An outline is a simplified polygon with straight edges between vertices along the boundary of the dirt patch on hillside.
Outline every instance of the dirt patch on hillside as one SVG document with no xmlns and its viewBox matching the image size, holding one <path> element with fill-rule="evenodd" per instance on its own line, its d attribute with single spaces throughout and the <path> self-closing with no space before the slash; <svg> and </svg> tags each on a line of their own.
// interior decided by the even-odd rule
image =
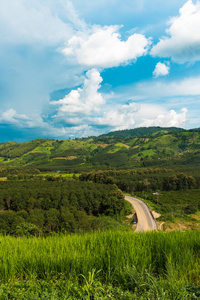
<svg viewBox="0 0 200 300">
<path fill-rule="evenodd" d="M 98 147 L 106 148 L 106 147 L 110 145 L 108 144 L 94 144 Z"/>
<path fill-rule="evenodd" d="M 122 145 L 122 146 L 128 149 L 130 148 L 130 146 L 125 144 Z"/>
<path fill-rule="evenodd" d="M 154 211 L 152 211 L 153 217 L 156 219 L 160 217 L 162 215 Z"/>
</svg>

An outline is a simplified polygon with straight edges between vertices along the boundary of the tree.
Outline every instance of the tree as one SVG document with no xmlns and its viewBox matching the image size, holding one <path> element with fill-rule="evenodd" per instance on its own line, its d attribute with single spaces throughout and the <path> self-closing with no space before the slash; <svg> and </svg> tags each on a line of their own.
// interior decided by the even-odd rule
<svg viewBox="0 0 200 300">
<path fill-rule="evenodd" d="M 60 223 L 61 231 L 74 232 L 76 231 L 76 225 L 77 225 L 73 214 L 74 213 L 70 212 L 69 208 L 65 207 L 61 207 L 60 218 Z"/>
<path fill-rule="evenodd" d="M 58 230 L 59 218 L 58 219 L 59 215 L 59 211 L 57 209 L 53 208 L 52 208 L 48 210 L 47 210 L 45 214 L 46 216 L 46 223 L 47 229 L 49 232 L 56 231 Z"/>
<path fill-rule="evenodd" d="M 40 229 L 35 225 L 33 224 L 24 222 L 19 225 L 18 225 L 14 231 L 14 235 L 19 236 L 26 236 L 28 237 L 32 235 L 34 236 L 36 236 L 34 235 L 39 236 L 41 233 Z"/>
<path fill-rule="evenodd" d="M 31 210 L 29 214 L 29 222 L 33 224 L 42 229 L 44 225 L 45 221 L 44 211 L 41 209 L 36 208 L 36 209 Z"/>
</svg>

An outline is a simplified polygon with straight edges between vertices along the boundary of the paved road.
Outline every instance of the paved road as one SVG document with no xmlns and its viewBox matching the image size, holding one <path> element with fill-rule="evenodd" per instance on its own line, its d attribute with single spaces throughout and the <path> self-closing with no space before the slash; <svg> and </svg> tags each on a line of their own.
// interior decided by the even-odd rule
<svg viewBox="0 0 200 300">
<path fill-rule="evenodd" d="M 128 196 L 125 196 L 125 199 L 131 203 L 133 205 L 136 212 L 138 221 L 136 229 L 136 231 L 141 232 L 151 230 L 157 230 L 157 224 L 152 215 L 147 205 L 142 201 L 136 198 Z"/>
</svg>

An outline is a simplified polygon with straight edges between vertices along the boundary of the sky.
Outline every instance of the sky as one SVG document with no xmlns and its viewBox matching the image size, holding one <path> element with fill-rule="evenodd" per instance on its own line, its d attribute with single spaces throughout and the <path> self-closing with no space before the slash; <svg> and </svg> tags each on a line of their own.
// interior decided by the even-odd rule
<svg viewBox="0 0 200 300">
<path fill-rule="evenodd" d="M 187 129 L 200 128 L 200 2 L 195 0 L 170 0 L 166 1 L 154 0 L 103 0 L 99 1 L 85 0 L 1 0 L 0 21 L 0 142 L 11 141 L 23 142 L 38 138 L 66 139 L 71 138 L 94 136 L 116 130 L 130 129 L 139 127 L 160 126 L 169 127 L 174 126 Z"/>
</svg>

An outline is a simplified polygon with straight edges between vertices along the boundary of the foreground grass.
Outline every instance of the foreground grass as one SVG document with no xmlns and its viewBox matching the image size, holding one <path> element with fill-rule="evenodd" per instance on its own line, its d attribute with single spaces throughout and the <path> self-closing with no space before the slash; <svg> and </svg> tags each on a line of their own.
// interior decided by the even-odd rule
<svg viewBox="0 0 200 300">
<path fill-rule="evenodd" d="M 117 231 L 97 232 L 83 235 L 61 236 L 54 236 L 46 238 L 24 238 L 0 237 L 0 276 L 1 280 L 0 299 L 198 299 L 200 292 L 198 288 L 200 284 L 200 236 L 198 232 L 176 232 L 162 233 L 152 232 L 139 234 Z"/>
</svg>

